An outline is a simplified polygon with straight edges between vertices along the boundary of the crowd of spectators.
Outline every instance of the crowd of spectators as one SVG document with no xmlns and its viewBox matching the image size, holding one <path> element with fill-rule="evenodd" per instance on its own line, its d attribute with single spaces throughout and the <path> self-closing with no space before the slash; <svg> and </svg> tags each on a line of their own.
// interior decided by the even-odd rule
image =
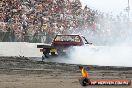
<svg viewBox="0 0 132 88">
<path fill-rule="evenodd" d="M 29 36 L 33 36 L 39 34 L 52 34 L 57 34 L 55 33 L 65 34 L 69 32 L 74 31 L 79 27 L 83 27 L 81 26 L 84 25 L 87 27 L 89 25 L 94 24 L 91 22 L 94 22 L 94 18 L 95 12 L 91 10 L 87 6 L 83 9 L 81 8 L 81 4 L 79 0 L 0 0 L 0 32 L 11 32 L 7 34 L 9 35 L 9 34 L 11 35 L 10 40 L 13 41 L 17 40 L 18 41 L 22 41 L 23 37 L 24 36 L 28 35 Z M 18 39 L 13 39 L 16 38 Z"/>
<path fill-rule="evenodd" d="M 36 40 L 44 37 L 41 36 L 46 36 L 46 42 L 49 43 L 54 34 L 64 34 L 71 33 L 75 31 L 79 31 L 85 29 L 90 29 L 94 31 L 96 29 L 100 29 L 99 26 L 102 24 L 98 23 L 101 21 L 97 18 L 104 18 L 102 14 L 103 13 L 98 13 L 98 12 L 91 9 L 87 6 L 86 5 L 83 9 L 80 0 L 0 0 L 0 40 L 4 40 L 5 37 L 6 39 L 6 40 L 14 42 L 15 41 L 28 41 L 33 39 L 35 37 L 34 42 L 42 42 L 42 40 L 38 41 Z"/>
</svg>

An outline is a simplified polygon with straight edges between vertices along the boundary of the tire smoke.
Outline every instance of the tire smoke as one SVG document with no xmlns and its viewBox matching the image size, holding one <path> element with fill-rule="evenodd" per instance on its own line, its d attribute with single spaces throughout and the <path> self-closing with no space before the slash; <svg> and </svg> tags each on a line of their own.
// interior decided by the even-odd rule
<svg viewBox="0 0 132 88">
<path fill-rule="evenodd" d="M 129 24 L 132 23 L 128 20 L 119 20 L 115 21 L 108 19 L 110 18 L 105 19 L 107 18 L 103 19 L 100 19 L 102 20 L 98 22 L 99 27 L 97 27 L 95 31 L 88 29 L 85 30 L 80 32 L 79 33 L 80 34 L 85 36 L 87 40 L 93 43 L 94 47 L 89 46 L 85 45 L 87 46 L 77 47 L 73 47 L 75 48 L 73 52 L 71 52 L 70 56 L 72 63 L 80 64 L 93 65 L 110 66 L 123 66 L 132 67 L 131 60 L 132 62 L 132 53 L 131 55 L 132 49 L 132 36 L 131 38 L 132 32 L 132 26 Z M 121 16 L 120 19 L 123 19 Z M 74 33 L 78 33 L 78 32 L 76 32 Z"/>
</svg>

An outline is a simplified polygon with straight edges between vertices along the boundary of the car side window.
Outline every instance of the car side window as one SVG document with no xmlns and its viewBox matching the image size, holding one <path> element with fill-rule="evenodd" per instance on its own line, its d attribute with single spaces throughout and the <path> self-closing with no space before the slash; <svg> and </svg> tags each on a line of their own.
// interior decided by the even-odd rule
<svg viewBox="0 0 132 88">
<path fill-rule="evenodd" d="M 55 41 L 61 41 L 61 36 L 57 36 L 55 39 Z"/>
<path fill-rule="evenodd" d="M 76 42 L 80 42 L 80 40 L 79 36 L 75 36 L 74 41 Z"/>
</svg>

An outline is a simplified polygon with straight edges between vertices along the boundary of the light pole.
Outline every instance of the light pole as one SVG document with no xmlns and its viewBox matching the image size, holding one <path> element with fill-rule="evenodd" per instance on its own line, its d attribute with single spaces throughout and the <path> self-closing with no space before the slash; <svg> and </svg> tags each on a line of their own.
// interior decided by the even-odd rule
<svg viewBox="0 0 132 88">
<path fill-rule="evenodd" d="M 129 19 L 130 15 L 129 17 L 130 13 L 130 4 L 129 6 L 130 2 L 129 0 L 127 1 L 128 3 L 128 5 L 125 9 L 126 13 L 127 11 L 128 17 L 128 21 Z"/>
<path fill-rule="evenodd" d="M 128 1 L 128 8 L 127 6 L 126 10 L 128 14 L 128 20 L 129 18 L 130 9 L 129 0 Z"/>
</svg>

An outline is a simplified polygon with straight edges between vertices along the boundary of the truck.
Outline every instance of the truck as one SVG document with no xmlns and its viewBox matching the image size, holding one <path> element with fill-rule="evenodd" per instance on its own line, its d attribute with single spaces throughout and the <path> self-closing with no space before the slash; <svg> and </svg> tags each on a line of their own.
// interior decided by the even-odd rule
<svg viewBox="0 0 132 88">
<path fill-rule="evenodd" d="M 45 44 L 37 45 L 37 48 L 40 48 L 40 52 L 44 53 L 43 54 L 43 58 L 46 57 L 44 58 L 49 58 L 51 56 L 65 56 L 69 54 L 69 51 L 73 51 L 72 50 L 74 46 L 79 46 L 90 45 L 93 43 L 88 42 L 86 38 L 84 36 L 75 34 L 65 35 L 59 34 L 55 36 L 51 44 Z"/>
</svg>

